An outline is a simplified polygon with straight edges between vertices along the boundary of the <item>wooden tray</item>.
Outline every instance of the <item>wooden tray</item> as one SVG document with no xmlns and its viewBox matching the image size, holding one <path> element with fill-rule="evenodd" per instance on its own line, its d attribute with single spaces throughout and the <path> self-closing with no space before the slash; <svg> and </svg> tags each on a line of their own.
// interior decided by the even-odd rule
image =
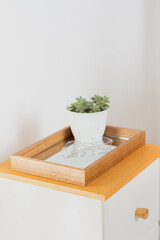
<svg viewBox="0 0 160 240">
<path fill-rule="evenodd" d="M 116 164 L 132 152 L 142 146 L 145 142 L 145 132 L 143 131 L 136 130 L 111 126 L 107 126 L 105 132 L 105 136 L 107 136 L 113 140 L 113 145 L 117 147 L 111 151 L 95 161 L 84 168 L 74 167 L 63 164 L 58 163 L 48 162 L 47 159 L 52 156 L 59 153 L 64 146 L 67 142 L 73 139 L 73 136 L 70 127 L 67 127 L 49 136 L 30 146 L 23 150 L 11 155 L 11 165 L 13 170 L 40 176 L 57 180 L 78 185 L 84 186 L 91 181 L 96 177 Z"/>
</svg>

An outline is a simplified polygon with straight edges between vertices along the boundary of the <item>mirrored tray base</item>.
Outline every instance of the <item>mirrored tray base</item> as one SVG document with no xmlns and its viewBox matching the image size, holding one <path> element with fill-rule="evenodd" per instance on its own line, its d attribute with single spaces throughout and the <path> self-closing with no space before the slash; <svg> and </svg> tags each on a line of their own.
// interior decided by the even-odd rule
<svg viewBox="0 0 160 240">
<path fill-rule="evenodd" d="M 92 143 L 83 143 L 76 141 L 72 140 L 67 142 L 60 152 L 57 153 L 46 159 L 47 162 L 49 162 L 66 165 L 69 166 L 83 169 L 91 164 L 97 160 L 101 157 L 113 150 L 113 149 L 117 147 L 111 145 L 113 141 L 107 137 L 103 135 L 103 139 L 100 141 Z"/>
</svg>

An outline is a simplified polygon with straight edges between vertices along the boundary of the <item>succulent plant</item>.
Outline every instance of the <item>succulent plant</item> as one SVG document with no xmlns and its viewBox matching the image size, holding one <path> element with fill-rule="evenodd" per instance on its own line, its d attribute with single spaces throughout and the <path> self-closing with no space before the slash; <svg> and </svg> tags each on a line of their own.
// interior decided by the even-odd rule
<svg viewBox="0 0 160 240">
<path fill-rule="evenodd" d="M 109 108 L 109 102 L 110 104 L 109 97 L 105 96 L 94 95 L 91 99 L 92 100 L 88 101 L 84 98 L 83 99 L 81 95 L 79 98 L 76 98 L 76 102 L 73 103 L 69 106 L 66 108 L 70 111 L 80 113 L 91 113 L 103 111 Z"/>
</svg>

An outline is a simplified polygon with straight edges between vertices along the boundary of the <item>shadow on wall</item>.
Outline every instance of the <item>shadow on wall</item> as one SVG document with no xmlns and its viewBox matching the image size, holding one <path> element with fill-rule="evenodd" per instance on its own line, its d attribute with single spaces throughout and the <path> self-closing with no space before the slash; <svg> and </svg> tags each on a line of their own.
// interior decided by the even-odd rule
<svg viewBox="0 0 160 240">
<path fill-rule="evenodd" d="M 37 121 L 34 119 L 25 120 L 25 122 L 23 118 L 23 122 L 21 119 L 21 122 L 17 123 L 17 126 L 14 126 L 14 133 L 13 131 L 10 135 L 10 138 L 6 140 L 7 142 L 2 141 L 3 148 L 1 148 L 0 162 L 2 162 L 8 159 L 9 159 L 10 155 L 22 149 L 23 149 L 32 144 L 40 139 L 40 130 L 38 122 L 38 119 Z"/>
<path fill-rule="evenodd" d="M 22 123 L 24 124 L 20 127 L 18 132 L 17 133 L 17 142 L 16 144 L 18 151 L 34 143 L 34 142 L 39 140 L 39 135 L 38 120 L 37 122 L 32 120 L 31 122 Z"/>
</svg>

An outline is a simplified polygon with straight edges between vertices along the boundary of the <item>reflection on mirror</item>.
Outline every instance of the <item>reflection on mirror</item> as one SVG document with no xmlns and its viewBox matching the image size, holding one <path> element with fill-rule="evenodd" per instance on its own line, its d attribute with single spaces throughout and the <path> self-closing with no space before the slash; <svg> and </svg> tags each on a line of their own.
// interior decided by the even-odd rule
<svg viewBox="0 0 160 240">
<path fill-rule="evenodd" d="M 36 156 L 37 159 L 45 160 L 45 161 L 59 164 L 82 169 L 86 168 L 88 166 L 100 158 L 112 151 L 121 144 L 129 140 L 129 138 L 119 137 L 118 136 L 104 135 L 102 141 L 90 144 L 86 144 L 74 141 L 73 136 L 71 136 L 48 149 L 47 149 Z"/>
</svg>

